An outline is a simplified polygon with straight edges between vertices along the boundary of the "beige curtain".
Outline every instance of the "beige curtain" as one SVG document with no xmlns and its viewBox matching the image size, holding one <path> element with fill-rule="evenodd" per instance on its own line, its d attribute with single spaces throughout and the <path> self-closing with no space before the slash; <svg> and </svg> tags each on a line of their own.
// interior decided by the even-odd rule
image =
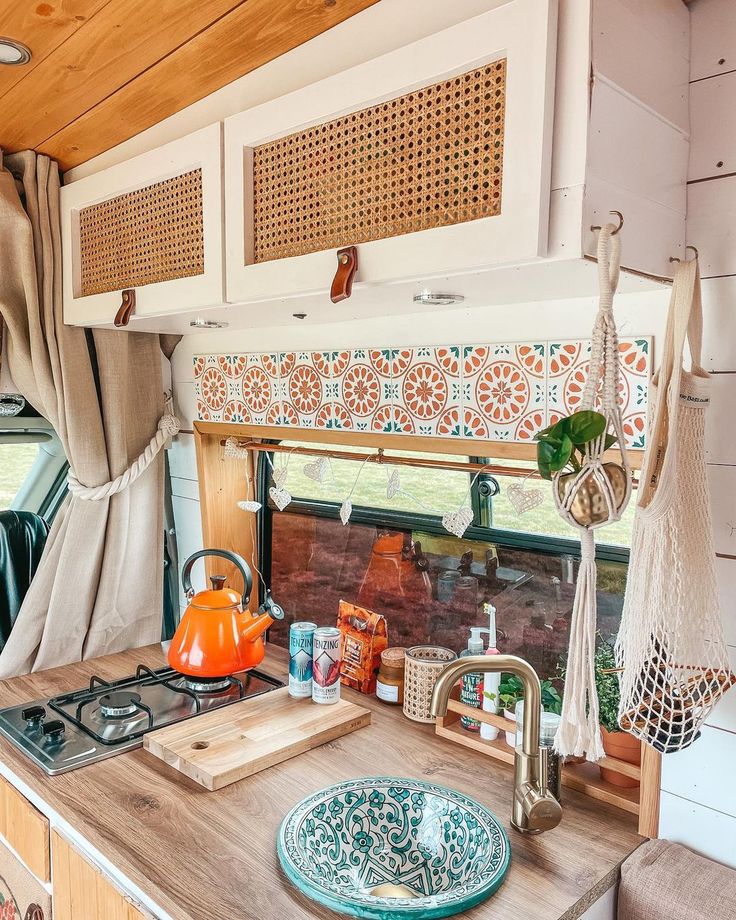
<svg viewBox="0 0 736 920">
<path fill-rule="evenodd" d="M 122 473 L 149 443 L 164 408 L 159 336 L 99 330 L 89 333 L 62 323 L 61 258 L 58 167 L 52 160 L 29 151 L 0 158 L 0 312 L 6 324 L 8 369 L 20 393 L 55 426 L 76 477 L 86 486 L 102 485 Z M 68 496 L 54 522 L 42 561 L 0 658 L 0 678 L 152 643 L 160 639 L 162 613 L 163 491 L 163 454 L 159 454 L 145 473 L 126 490 L 108 499 L 94 501 Z M 99 371 L 95 382 L 94 361 Z"/>
</svg>

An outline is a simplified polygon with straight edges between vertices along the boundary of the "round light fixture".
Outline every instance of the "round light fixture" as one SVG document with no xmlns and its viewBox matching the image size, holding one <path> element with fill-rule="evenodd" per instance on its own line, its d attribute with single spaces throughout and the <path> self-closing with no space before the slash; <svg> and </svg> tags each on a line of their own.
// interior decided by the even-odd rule
<svg viewBox="0 0 736 920">
<path fill-rule="evenodd" d="M 440 306 L 463 302 L 465 300 L 464 295 L 453 293 L 444 293 L 428 291 L 424 291 L 413 296 L 413 302 L 425 305 L 435 305 Z"/>
<path fill-rule="evenodd" d="M 0 37 L 0 64 L 11 65 L 19 65 L 28 63 L 31 59 L 31 52 L 29 48 L 20 42 L 6 37 Z"/>
<path fill-rule="evenodd" d="M 190 327 L 200 329 L 220 329 L 229 327 L 229 323 L 225 321 L 210 320 L 197 317 L 189 322 Z"/>
</svg>

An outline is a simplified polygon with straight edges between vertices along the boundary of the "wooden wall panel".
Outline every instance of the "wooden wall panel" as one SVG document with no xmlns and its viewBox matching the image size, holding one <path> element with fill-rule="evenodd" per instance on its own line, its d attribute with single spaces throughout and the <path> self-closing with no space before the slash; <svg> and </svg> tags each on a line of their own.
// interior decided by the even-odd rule
<svg viewBox="0 0 736 920">
<path fill-rule="evenodd" d="M 121 920 L 145 920 L 146 916 L 129 900 L 95 867 L 58 833 L 54 831 L 52 842 L 53 874 L 53 920 Z"/>
<path fill-rule="evenodd" d="M 736 176 L 732 176 L 688 185 L 688 215 L 687 226 L 688 242 L 699 249 L 701 274 L 704 278 L 736 274 Z"/>
<path fill-rule="evenodd" d="M 736 95 L 736 71 L 725 75 L 698 81 L 692 84 L 690 91 L 690 103 L 692 134 L 690 154 L 689 177 L 691 181 L 728 175 L 736 172 L 736 118 L 734 114 L 734 99 Z M 736 6 L 733 14 L 736 19 Z"/>
<path fill-rule="evenodd" d="M 7 841 L 29 870 L 40 880 L 45 882 L 50 879 L 49 833 L 49 821 L 13 787 L 4 779 L 0 777 L 0 835 Z"/>
<path fill-rule="evenodd" d="M 377 0 L 337 0 L 331 6 L 319 0 L 247 0 L 171 53 L 110 95 L 85 110 L 71 123 L 37 145 L 37 149 L 58 160 L 64 170 L 74 166 L 129 138 L 234 80 L 288 51 L 377 2 Z M 207 9 L 210 4 L 198 4 Z"/>
<path fill-rule="evenodd" d="M 731 71 L 736 69 L 736 21 L 733 0 L 695 0 L 690 4 L 691 26 L 691 65 L 690 80 L 694 81 Z"/>
</svg>

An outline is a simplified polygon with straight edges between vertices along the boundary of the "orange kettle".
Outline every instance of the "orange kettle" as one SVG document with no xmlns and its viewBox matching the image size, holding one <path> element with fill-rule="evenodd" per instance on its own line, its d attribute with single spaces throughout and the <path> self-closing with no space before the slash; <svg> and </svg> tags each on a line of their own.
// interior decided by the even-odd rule
<svg viewBox="0 0 736 920">
<path fill-rule="evenodd" d="M 185 562 L 182 573 L 182 583 L 189 604 L 172 639 L 168 655 L 169 666 L 190 677 L 211 678 L 228 676 L 257 666 L 265 656 L 263 634 L 274 621 L 267 613 L 252 613 L 247 609 L 253 582 L 250 568 L 243 558 L 232 552 L 214 549 L 204 549 L 193 554 Z M 233 563 L 241 572 L 244 582 L 243 596 L 224 586 L 226 577 L 222 575 L 211 575 L 212 588 L 195 594 L 191 584 L 191 570 L 198 559 L 207 556 L 219 556 Z"/>
</svg>

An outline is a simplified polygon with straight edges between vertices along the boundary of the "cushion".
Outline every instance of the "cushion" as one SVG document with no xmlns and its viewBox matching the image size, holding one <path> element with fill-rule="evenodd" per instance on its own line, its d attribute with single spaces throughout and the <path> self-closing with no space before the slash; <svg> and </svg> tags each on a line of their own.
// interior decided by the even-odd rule
<svg viewBox="0 0 736 920">
<path fill-rule="evenodd" d="M 732 920 L 736 915 L 736 871 L 701 856 L 676 843 L 664 840 L 650 840 L 636 850 L 622 865 L 618 902 L 617 920 Z"/>
</svg>

